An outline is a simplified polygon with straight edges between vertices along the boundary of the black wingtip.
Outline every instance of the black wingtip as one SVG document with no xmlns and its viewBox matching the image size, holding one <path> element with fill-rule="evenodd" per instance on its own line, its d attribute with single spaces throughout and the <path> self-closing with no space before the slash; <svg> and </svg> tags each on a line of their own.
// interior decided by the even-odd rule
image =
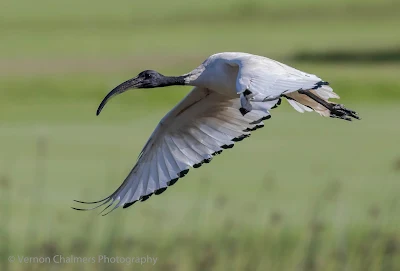
<svg viewBox="0 0 400 271">
<path fill-rule="evenodd" d="M 75 202 L 85 204 L 93 204 L 100 203 L 106 200 L 107 199 L 109 198 L 107 197 L 108 198 L 104 198 L 104 199 L 96 201 L 88 202 L 76 200 L 72 200 Z"/>
<path fill-rule="evenodd" d="M 174 185 L 179 179 L 180 178 L 176 178 L 174 179 L 170 180 L 172 181 L 167 182 L 167 185 L 170 186 Z"/>
<path fill-rule="evenodd" d="M 149 199 L 153 194 L 154 193 L 150 193 L 150 194 L 143 196 L 139 199 L 142 203 L 143 202 Z"/>
<path fill-rule="evenodd" d="M 126 203 L 123 205 L 123 209 L 127 208 L 136 203 L 138 200 L 133 201 L 128 203 Z"/>
<path fill-rule="evenodd" d="M 166 191 L 167 189 L 167 187 L 163 187 L 165 188 L 161 188 L 155 191 L 154 193 L 155 195 L 159 195 Z"/>
<path fill-rule="evenodd" d="M 183 178 L 184 176 L 188 174 L 189 170 L 190 169 L 186 169 L 178 173 L 179 178 Z"/>
<path fill-rule="evenodd" d="M 239 110 L 242 115 L 243 116 L 244 116 L 248 113 L 251 112 L 246 109 L 242 107 L 240 108 L 239 109 Z"/>
<path fill-rule="evenodd" d="M 92 209 L 77 208 L 73 207 L 71 207 L 71 208 L 71 209 L 79 211 L 88 211 Z"/>
</svg>

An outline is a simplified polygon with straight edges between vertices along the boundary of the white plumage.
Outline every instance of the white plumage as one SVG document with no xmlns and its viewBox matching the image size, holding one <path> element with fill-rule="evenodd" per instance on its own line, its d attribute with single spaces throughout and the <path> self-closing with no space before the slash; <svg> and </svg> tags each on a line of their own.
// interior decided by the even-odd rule
<svg viewBox="0 0 400 271">
<path fill-rule="evenodd" d="M 113 205 L 111 211 L 121 206 L 127 207 L 138 201 L 145 201 L 153 194 L 160 194 L 186 174 L 191 167 L 197 168 L 203 163 L 208 163 L 216 155 L 249 136 L 251 132 L 265 125 L 262 121 L 270 118 L 270 110 L 280 104 L 281 98 L 286 98 L 293 108 L 300 112 L 315 111 L 322 115 L 351 120 L 350 117 L 359 119 L 356 113 L 340 105 L 328 102 L 328 98 L 339 98 L 323 80 L 315 75 L 306 73 L 265 57 L 243 53 L 224 52 L 212 55 L 193 71 L 178 77 L 166 77 L 154 71 L 145 71 L 118 86 L 108 94 L 99 107 L 98 114 L 110 98 L 131 88 L 149 88 L 173 85 L 193 85 L 192 91 L 161 120 L 140 153 L 138 161 L 122 184 L 114 193 L 102 200 L 95 202 L 76 202 L 85 203 L 99 203 L 93 209 L 106 205 L 104 210 Z M 90 210 L 84 209 L 73 208 L 79 210 Z"/>
</svg>

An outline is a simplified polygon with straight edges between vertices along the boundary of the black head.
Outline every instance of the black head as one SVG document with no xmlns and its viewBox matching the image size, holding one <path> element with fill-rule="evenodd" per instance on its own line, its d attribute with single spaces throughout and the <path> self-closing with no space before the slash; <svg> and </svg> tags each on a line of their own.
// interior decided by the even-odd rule
<svg viewBox="0 0 400 271">
<path fill-rule="evenodd" d="M 165 80 L 165 76 L 153 70 L 146 70 L 141 72 L 140 72 L 136 78 L 138 81 L 138 85 L 135 87 L 140 88 L 153 88 L 163 86 L 161 85 Z"/>
<path fill-rule="evenodd" d="M 167 77 L 153 70 L 146 70 L 141 72 L 135 77 L 124 82 L 116 87 L 108 93 L 99 106 L 97 111 L 97 115 L 99 115 L 102 109 L 105 105 L 112 97 L 122 93 L 130 89 L 137 89 L 150 88 L 163 87 L 173 85 L 184 85 L 185 81 L 183 76 L 175 77 Z"/>
</svg>

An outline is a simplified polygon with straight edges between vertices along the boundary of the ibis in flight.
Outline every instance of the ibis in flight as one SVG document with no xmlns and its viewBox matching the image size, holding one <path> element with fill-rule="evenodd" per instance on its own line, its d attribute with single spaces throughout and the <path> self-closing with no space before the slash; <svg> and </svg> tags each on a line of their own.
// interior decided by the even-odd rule
<svg viewBox="0 0 400 271">
<path fill-rule="evenodd" d="M 139 201 L 145 201 L 153 195 L 159 195 L 186 175 L 190 168 L 196 168 L 211 161 L 213 157 L 220 154 L 223 150 L 232 148 L 234 144 L 250 136 L 251 132 L 264 126 L 263 121 L 271 119 L 270 110 L 280 105 L 282 99 L 286 99 L 291 106 L 300 113 L 314 111 L 322 116 L 346 120 L 359 119 L 358 114 L 340 104 L 330 102 L 329 98 L 339 98 L 326 81 L 313 74 L 306 73 L 266 57 L 241 52 L 225 52 L 212 55 L 194 70 L 180 76 L 166 76 L 152 70 L 146 70 L 119 85 L 109 92 L 98 107 L 97 116 L 111 98 L 130 89 L 146 89 L 179 85 L 193 86 L 192 90 L 171 110 L 161 119 L 140 153 L 137 162 L 121 185 L 112 194 L 101 200 L 92 202 L 75 201 L 84 204 L 96 204 L 91 208 L 73 208 L 77 210 L 92 210 L 101 206 L 105 207 L 101 213 L 106 214 L 121 206 L 126 208 Z"/>
</svg>

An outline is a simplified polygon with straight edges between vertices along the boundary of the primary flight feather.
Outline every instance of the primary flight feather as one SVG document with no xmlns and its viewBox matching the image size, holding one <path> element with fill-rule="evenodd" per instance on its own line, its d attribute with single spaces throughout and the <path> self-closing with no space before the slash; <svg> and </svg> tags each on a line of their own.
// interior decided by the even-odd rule
<svg viewBox="0 0 400 271">
<path fill-rule="evenodd" d="M 121 206 L 125 208 L 138 201 L 144 201 L 154 194 L 159 195 L 187 174 L 190 167 L 197 168 L 204 163 L 209 163 L 214 156 L 221 153 L 225 149 L 232 148 L 235 143 L 249 136 L 251 132 L 264 126 L 263 121 L 270 118 L 270 110 L 278 106 L 284 97 L 298 112 L 314 111 L 323 116 L 348 120 L 359 119 L 357 113 L 339 104 L 329 102 L 329 98 L 340 98 L 327 83 L 315 75 L 306 73 L 266 57 L 236 52 L 225 52 L 212 55 L 190 73 L 175 77 L 165 76 L 155 71 L 147 70 L 114 88 L 102 101 L 97 111 L 97 116 L 111 98 L 129 89 L 152 88 L 176 85 L 190 85 L 194 87 L 182 101 L 163 117 L 144 146 L 134 167 L 119 188 L 109 196 L 99 201 L 91 202 L 75 201 L 87 204 L 98 204 L 91 208 L 73 208 L 77 210 L 90 210 L 105 206 L 102 212 L 112 207 L 106 214 Z"/>
</svg>

